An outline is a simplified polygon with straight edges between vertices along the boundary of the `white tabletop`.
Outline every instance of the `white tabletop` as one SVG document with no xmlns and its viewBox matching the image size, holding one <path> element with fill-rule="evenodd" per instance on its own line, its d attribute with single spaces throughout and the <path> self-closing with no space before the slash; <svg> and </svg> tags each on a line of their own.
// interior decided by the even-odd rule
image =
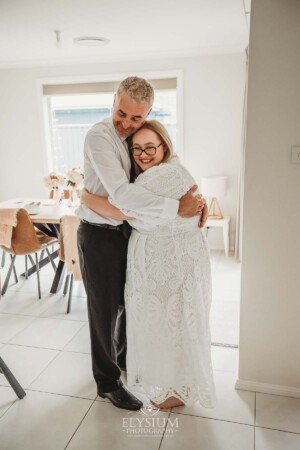
<svg viewBox="0 0 300 450">
<path fill-rule="evenodd" d="M 34 214 L 30 214 L 31 219 L 33 223 L 46 223 L 59 224 L 62 217 L 66 215 L 75 215 L 75 207 L 68 207 L 68 200 L 63 200 L 62 204 L 56 205 L 54 200 L 42 198 L 17 198 L 6 201 L 0 203 L 0 208 L 24 208 L 25 205 L 34 202 L 41 202 L 39 212 Z"/>
<path fill-rule="evenodd" d="M 229 224 L 230 220 L 230 216 L 224 216 L 223 219 L 208 219 L 205 225 L 205 227 L 223 227 L 227 224 Z"/>
</svg>

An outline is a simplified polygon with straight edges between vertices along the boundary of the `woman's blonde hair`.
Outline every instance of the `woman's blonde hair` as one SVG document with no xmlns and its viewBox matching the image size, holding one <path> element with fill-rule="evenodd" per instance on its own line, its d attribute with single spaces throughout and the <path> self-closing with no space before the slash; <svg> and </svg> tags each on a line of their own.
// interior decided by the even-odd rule
<svg viewBox="0 0 300 450">
<path fill-rule="evenodd" d="M 148 120 L 136 131 L 139 131 L 143 129 L 147 129 L 151 130 L 157 134 L 163 143 L 166 149 L 164 157 L 162 162 L 167 162 L 172 159 L 173 155 L 174 155 L 174 151 L 172 142 L 168 132 L 166 129 L 159 121 L 155 120 Z"/>
</svg>

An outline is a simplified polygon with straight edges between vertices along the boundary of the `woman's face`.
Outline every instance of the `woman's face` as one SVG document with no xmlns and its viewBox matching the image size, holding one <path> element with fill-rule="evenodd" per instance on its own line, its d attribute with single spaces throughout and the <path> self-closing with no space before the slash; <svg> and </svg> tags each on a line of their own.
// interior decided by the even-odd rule
<svg viewBox="0 0 300 450">
<path fill-rule="evenodd" d="M 136 153 L 133 149 L 133 156 L 135 161 L 141 168 L 144 171 L 148 169 L 153 166 L 160 164 L 163 160 L 166 152 L 166 148 L 162 142 L 161 138 L 154 131 L 147 129 L 142 129 L 133 134 L 133 141 L 132 148 L 136 149 Z M 148 153 L 152 153 L 151 147 L 157 147 L 154 155 L 151 154 L 149 155 L 144 152 L 141 153 L 141 155 L 135 154 L 141 149 L 148 149 Z"/>
</svg>

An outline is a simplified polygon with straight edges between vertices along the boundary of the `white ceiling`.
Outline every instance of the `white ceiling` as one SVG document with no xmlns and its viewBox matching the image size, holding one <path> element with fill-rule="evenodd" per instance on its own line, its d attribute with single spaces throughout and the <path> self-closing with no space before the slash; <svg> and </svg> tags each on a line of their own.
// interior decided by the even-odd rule
<svg viewBox="0 0 300 450">
<path fill-rule="evenodd" d="M 206 53 L 221 53 L 243 51 L 248 42 L 248 32 L 245 14 L 250 8 L 250 0 L 234 0 L 64 0 L 0 0 L 0 67 L 28 66 L 77 63 L 96 61 L 110 61 L 188 56 Z M 73 43 L 73 38 L 86 35 L 99 36 L 109 39 L 110 43 L 102 47 L 83 47 Z M 62 48 L 56 47 L 54 30 L 61 30 Z"/>
</svg>

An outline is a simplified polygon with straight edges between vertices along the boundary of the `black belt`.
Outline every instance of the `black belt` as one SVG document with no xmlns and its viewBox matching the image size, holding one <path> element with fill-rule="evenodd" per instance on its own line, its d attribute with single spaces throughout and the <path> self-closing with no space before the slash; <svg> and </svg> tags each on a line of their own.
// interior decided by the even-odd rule
<svg viewBox="0 0 300 450">
<path fill-rule="evenodd" d="M 94 223 L 89 222 L 83 219 L 81 219 L 82 222 L 92 226 L 94 226 L 109 229 L 117 231 L 123 231 L 123 224 L 121 224 L 117 226 L 112 225 L 108 224 L 104 224 Z"/>
</svg>

